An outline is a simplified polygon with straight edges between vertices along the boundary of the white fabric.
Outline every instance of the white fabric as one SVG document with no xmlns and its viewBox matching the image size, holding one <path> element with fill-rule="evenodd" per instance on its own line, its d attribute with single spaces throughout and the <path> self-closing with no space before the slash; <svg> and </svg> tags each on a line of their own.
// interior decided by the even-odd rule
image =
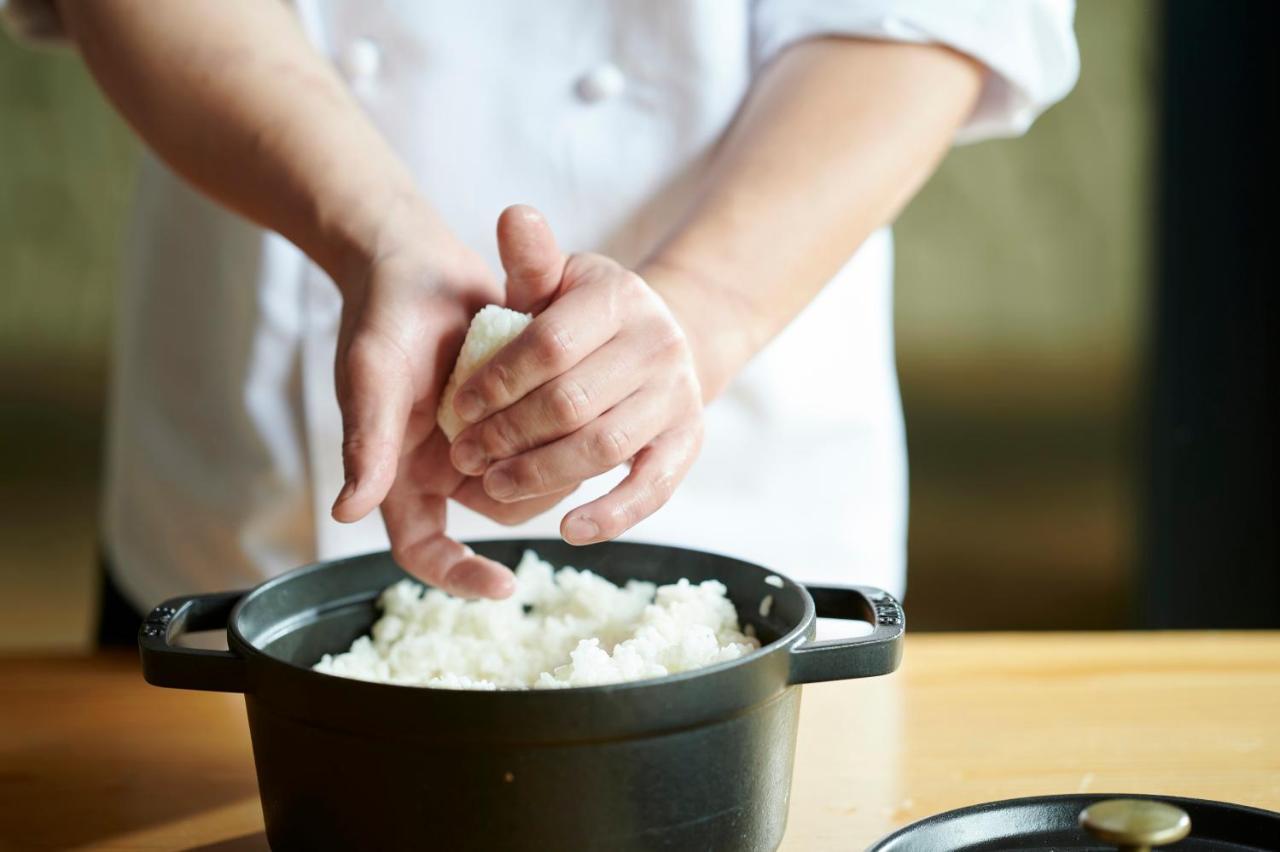
<svg viewBox="0 0 1280 852">
<path fill-rule="evenodd" d="M 1069 93 L 1079 74 L 1079 57 L 1072 27 L 1075 0 L 786 0 L 757 0 L 756 17 L 755 63 L 762 66 L 789 45 L 806 38 L 827 35 L 855 36 L 899 42 L 943 44 L 983 62 L 991 72 L 972 115 L 957 135 L 958 143 L 1024 133 L 1040 113 Z"/>
<path fill-rule="evenodd" d="M 966 136 L 1017 133 L 1070 86 L 1076 72 L 1070 5 L 1052 0 L 954 0 L 599 2 L 364 3 L 317 0 L 298 7 L 306 26 L 459 235 L 497 266 L 492 226 L 500 209 L 519 200 L 542 208 L 566 248 L 604 251 L 631 265 L 642 258 L 689 203 L 691 185 L 763 64 L 786 45 L 811 35 L 832 33 L 950 43 L 996 69 Z M 143 165 L 117 339 L 105 509 L 106 539 L 123 590 L 141 607 L 173 594 L 248 586 L 299 564 L 387 546 L 379 518 L 346 527 L 329 519 L 329 505 L 341 486 L 340 426 L 331 373 L 340 300 L 331 282 L 282 238 L 255 229 L 197 196 L 152 159 Z M 803 580 L 868 583 L 903 592 L 908 481 L 892 341 L 892 243 L 887 229 L 872 236 L 819 297 L 710 408 L 703 456 L 671 503 L 628 536 L 740 555 Z M 556 534 L 560 511 L 513 530 L 454 506 L 450 532 L 467 538 Z M 588 484 L 574 499 L 585 500 L 619 478 L 615 473 Z"/>
</svg>

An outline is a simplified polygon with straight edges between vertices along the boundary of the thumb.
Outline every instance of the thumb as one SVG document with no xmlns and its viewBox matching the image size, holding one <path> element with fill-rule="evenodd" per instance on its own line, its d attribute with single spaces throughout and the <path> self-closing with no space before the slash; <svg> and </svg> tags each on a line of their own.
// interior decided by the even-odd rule
<svg viewBox="0 0 1280 852">
<path fill-rule="evenodd" d="M 507 278 L 506 285 L 507 307 L 517 311 L 535 313 L 541 310 L 557 292 L 566 262 L 545 218 L 531 206 L 518 204 L 505 209 L 498 219 L 497 234 L 499 253 Z"/>
<path fill-rule="evenodd" d="M 412 383 L 407 366 L 394 347 L 370 335 L 357 335 L 338 365 L 338 393 L 343 425 L 343 457 L 345 483 L 334 504 L 332 515 L 338 521 L 348 523 L 361 519 L 382 502 L 395 479 L 406 425 L 412 403 Z"/>
</svg>

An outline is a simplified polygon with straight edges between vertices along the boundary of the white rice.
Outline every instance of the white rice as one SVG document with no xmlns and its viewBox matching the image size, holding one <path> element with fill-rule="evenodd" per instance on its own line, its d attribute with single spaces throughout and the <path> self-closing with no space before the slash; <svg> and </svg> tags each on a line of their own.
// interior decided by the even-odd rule
<svg viewBox="0 0 1280 852">
<path fill-rule="evenodd" d="M 759 647 L 758 639 L 741 631 L 735 609 L 717 580 L 693 584 L 683 579 L 669 586 L 631 580 L 622 588 L 589 571 L 565 567 L 557 570 L 528 550 L 516 570 L 517 590 L 509 599 L 464 601 L 405 579 L 385 590 L 378 601 L 384 614 L 373 626 L 370 637 L 360 637 L 345 654 L 325 655 L 314 669 L 329 674 L 397 684 L 483 690 L 584 686 L 632 681 L 678 673 L 741 657 Z"/>
<path fill-rule="evenodd" d="M 499 350 L 520 334 L 531 321 L 533 316 L 495 305 L 488 305 L 480 310 L 472 319 L 457 360 L 443 392 L 437 414 L 437 423 L 451 442 L 467 425 L 454 411 L 453 402 L 457 389 Z"/>
</svg>

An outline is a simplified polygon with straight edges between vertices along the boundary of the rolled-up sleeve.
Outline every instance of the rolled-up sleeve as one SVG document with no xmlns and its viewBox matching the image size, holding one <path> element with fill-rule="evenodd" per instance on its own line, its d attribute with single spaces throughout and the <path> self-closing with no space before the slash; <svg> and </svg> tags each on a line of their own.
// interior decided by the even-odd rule
<svg viewBox="0 0 1280 852">
<path fill-rule="evenodd" d="M 1042 112 L 1064 97 L 1073 87 L 1079 74 L 1079 57 L 1073 29 L 1074 0 L 754 0 L 753 47 L 755 66 L 762 67 L 789 45 L 811 37 L 844 36 L 947 46 L 984 64 L 991 71 L 975 109 L 957 135 L 957 143 L 1023 134 Z"/>
<path fill-rule="evenodd" d="M 21 42 L 42 44 L 60 44 L 66 42 L 66 34 L 53 0 L 0 0 L 0 24 Z"/>
</svg>

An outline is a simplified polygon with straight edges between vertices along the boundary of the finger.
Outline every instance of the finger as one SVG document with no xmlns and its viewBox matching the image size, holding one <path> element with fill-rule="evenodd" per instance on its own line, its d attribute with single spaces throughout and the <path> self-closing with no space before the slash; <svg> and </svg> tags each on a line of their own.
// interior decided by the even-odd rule
<svg viewBox="0 0 1280 852">
<path fill-rule="evenodd" d="M 621 338 L 614 338 L 566 373 L 547 382 L 519 401 L 465 430 L 454 439 L 450 457 L 454 466 L 464 474 L 481 476 L 492 462 L 512 457 L 568 435 L 584 426 L 632 394 L 648 374 L 652 358 L 641 348 L 623 343 Z"/>
<path fill-rule="evenodd" d="M 506 305 L 511 309 L 527 313 L 537 313 L 550 301 L 560 284 L 565 264 L 565 259 L 546 220 L 537 210 L 527 205 L 513 205 L 502 212 L 497 222 L 497 238 L 500 257 L 507 276 L 506 287 Z"/>
<path fill-rule="evenodd" d="M 469 547 L 440 533 L 429 537 L 414 540 L 393 552 L 393 556 L 403 569 L 426 583 L 461 598 L 505 599 L 515 591 L 516 584 L 514 575 L 508 568 L 490 559 L 478 555 Z"/>
<path fill-rule="evenodd" d="M 579 286 L 565 293 L 540 314 L 513 340 L 501 349 L 462 385 L 454 399 L 455 412 L 467 423 L 474 423 L 520 399 L 549 380 L 565 372 L 580 362 L 589 354 L 614 337 L 620 326 L 614 310 L 614 300 L 608 280 L 598 280 L 599 286 Z"/>
<path fill-rule="evenodd" d="M 451 497 L 459 503 L 501 524 L 509 526 L 520 524 L 550 509 L 576 490 L 576 486 L 571 487 L 539 497 L 510 503 L 504 503 L 494 500 L 484 493 L 481 480 L 477 478 L 469 478 Z"/>
<path fill-rule="evenodd" d="M 508 569 L 495 562 L 475 555 L 467 547 L 445 535 L 447 505 L 446 496 L 457 490 L 465 478 L 448 463 L 448 442 L 438 430 L 432 430 L 402 459 L 398 475 L 382 507 L 383 518 L 392 544 L 392 555 L 406 571 L 439 588 L 461 597 L 507 597 L 514 589 L 514 577 Z"/>
<path fill-rule="evenodd" d="M 628 475 L 607 494 L 566 514 L 561 524 L 561 535 L 569 544 L 582 545 L 613 539 L 651 515 L 667 502 L 692 465 L 701 444 L 701 429 L 665 433 L 637 455 Z"/>
<path fill-rule="evenodd" d="M 409 366 L 401 350 L 385 339 L 371 334 L 357 334 L 337 365 L 337 385 L 343 425 L 343 443 L 344 485 L 333 506 L 332 515 L 338 521 L 348 523 L 360 520 L 383 501 L 394 482 L 406 425 L 412 405 L 413 386 Z"/>
<path fill-rule="evenodd" d="M 392 545 L 392 556 L 404 570 L 427 583 L 459 597 L 504 598 L 510 596 L 515 587 L 514 576 L 510 570 L 496 562 L 477 555 L 468 547 L 445 535 L 446 500 L 442 495 L 419 492 L 404 480 L 398 480 L 382 507 L 383 517 Z"/>
<path fill-rule="evenodd" d="M 663 429 L 669 410 L 659 392 L 646 390 L 634 394 L 578 431 L 553 443 L 492 465 L 484 474 L 483 483 L 485 493 L 499 502 L 510 502 L 549 494 L 608 471 L 625 462 L 647 445 Z"/>
</svg>

